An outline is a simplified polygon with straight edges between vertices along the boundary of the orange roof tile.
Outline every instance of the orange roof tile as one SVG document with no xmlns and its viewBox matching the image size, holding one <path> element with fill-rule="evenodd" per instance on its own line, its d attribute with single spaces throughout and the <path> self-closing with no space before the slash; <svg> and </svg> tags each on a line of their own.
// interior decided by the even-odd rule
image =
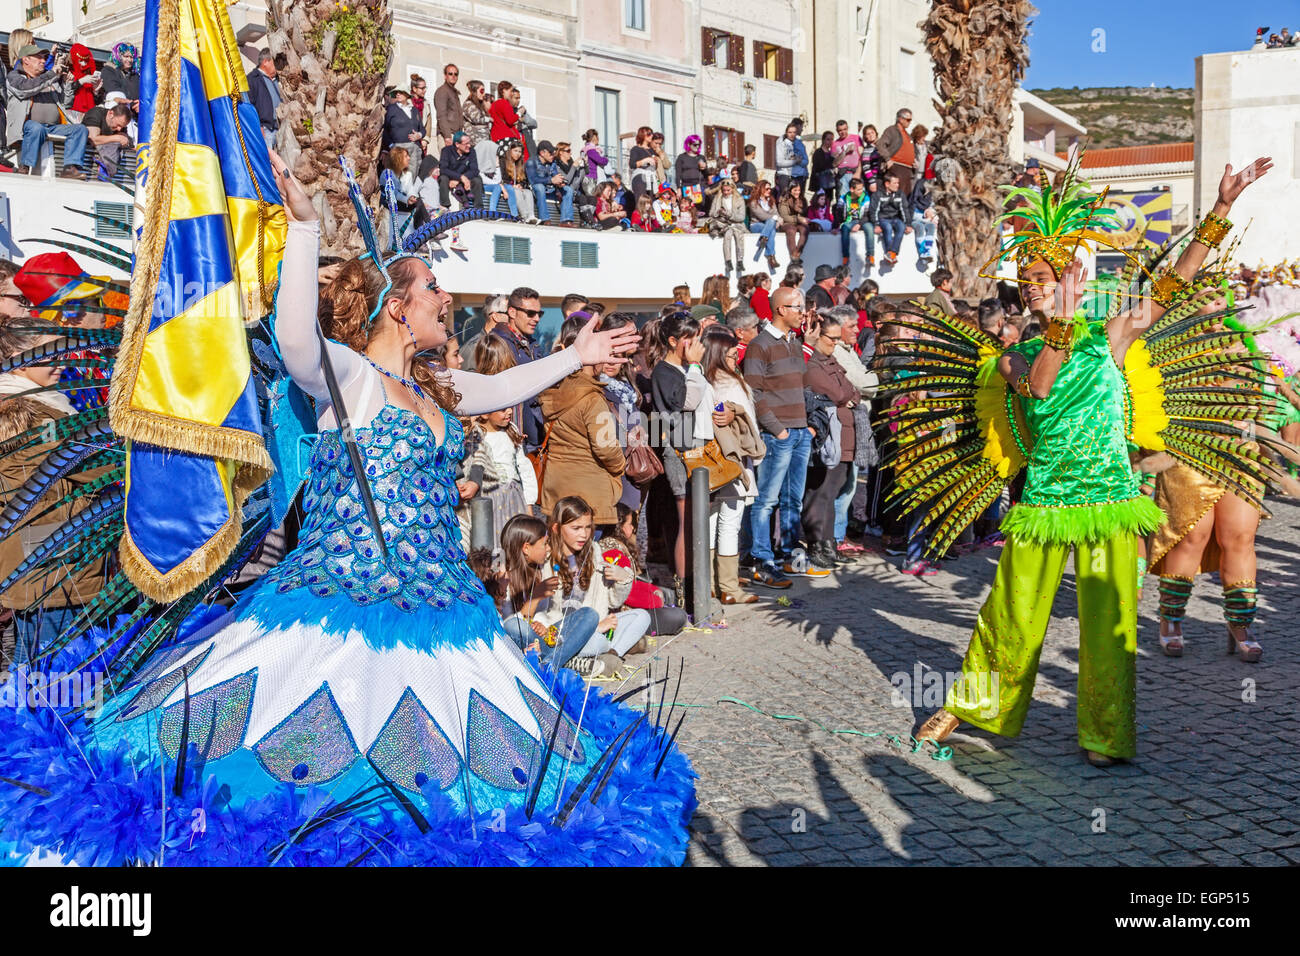
<svg viewBox="0 0 1300 956">
<path fill-rule="evenodd" d="M 1084 154 L 1082 166 L 1086 169 L 1111 167 L 1148 165 L 1194 161 L 1194 142 L 1177 143 L 1130 147 L 1120 147 L 1100 149 L 1090 149 Z M 1066 159 L 1066 154 L 1058 153 L 1059 158 Z"/>
</svg>

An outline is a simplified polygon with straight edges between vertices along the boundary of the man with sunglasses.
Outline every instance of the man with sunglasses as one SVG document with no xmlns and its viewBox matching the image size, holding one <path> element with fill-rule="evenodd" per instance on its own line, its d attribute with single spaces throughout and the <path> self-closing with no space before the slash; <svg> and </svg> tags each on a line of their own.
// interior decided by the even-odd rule
<svg viewBox="0 0 1300 956">
<path fill-rule="evenodd" d="M 540 305 L 540 295 L 536 290 L 526 287 L 518 287 L 511 292 L 507 301 L 505 323 L 496 325 L 490 333 L 502 339 L 508 344 L 517 365 L 527 364 L 540 358 L 541 354 L 532 337 L 543 311 Z M 521 430 L 525 439 L 525 450 L 532 453 L 542 446 L 544 433 L 544 421 L 539 401 L 533 397 L 521 407 Z"/>
<path fill-rule="evenodd" d="M 19 271 L 18 265 L 7 259 L 0 258 L 0 323 L 29 317 L 32 305 L 14 282 L 14 277 Z"/>
<path fill-rule="evenodd" d="M 444 67 L 444 82 L 434 95 L 434 106 L 437 116 L 437 134 L 442 138 L 444 147 L 452 146 L 452 136 L 464 129 L 464 122 L 462 102 L 456 86 L 459 74 L 458 68 L 453 64 L 449 64 Z"/>
</svg>

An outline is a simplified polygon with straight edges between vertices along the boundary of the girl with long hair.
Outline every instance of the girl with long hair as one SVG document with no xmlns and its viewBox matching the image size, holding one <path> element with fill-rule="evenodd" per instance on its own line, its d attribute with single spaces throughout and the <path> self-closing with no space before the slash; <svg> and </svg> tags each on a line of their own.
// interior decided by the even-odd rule
<svg viewBox="0 0 1300 956">
<path fill-rule="evenodd" d="M 576 661 L 575 656 L 595 634 L 600 618 L 594 609 L 583 607 L 565 608 L 555 599 L 561 588 L 561 580 L 553 564 L 547 523 L 536 516 L 519 514 L 511 518 L 502 530 L 500 540 L 506 575 L 506 591 L 502 609 L 503 629 L 520 650 L 536 650 L 542 663 L 557 668 L 570 666 L 585 676 L 594 676 L 591 664 Z"/>
<path fill-rule="evenodd" d="M 634 146 L 629 150 L 628 163 L 631 173 L 631 184 L 633 193 L 637 200 L 646 195 L 653 197 L 656 191 L 658 161 L 651 143 L 653 129 L 648 126 L 640 126 L 637 131 Z"/>
<path fill-rule="evenodd" d="M 524 452 L 524 438 L 513 422 L 514 408 L 508 407 L 475 418 L 474 423 L 481 435 L 472 463 L 483 467 L 480 494 L 492 501 L 492 540 L 497 540 L 506 522 L 517 514 L 529 514 L 539 497 L 535 470 Z"/>
<path fill-rule="evenodd" d="M 804 188 L 802 182 L 793 179 L 779 201 L 778 210 L 781 220 L 781 227 L 785 234 L 791 264 L 802 264 L 802 252 L 807 242 L 809 233 L 809 223 L 807 203 L 804 198 Z"/>
<path fill-rule="evenodd" d="M 754 258 L 756 260 L 766 252 L 766 259 L 769 270 L 774 271 L 778 265 L 775 253 L 775 233 L 782 225 L 782 217 L 778 214 L 777 204 L 773 197 L 772 185 L 763 179 L 757 183 L 748 205 L 750 219 L 749 232 L 759 234 L 761 238 Z"/>
<path fill-rule="evenodd" d="M 630 220 L 633 231 L 654 232 L 658 231 L 658 222 L 653 209 L 653 201 L 650 195 L 644 193 L 636 199 L 636 205 Z"/>
<path fill-rule="evenodd" d="M 595 212 L 595 220 L 601 229 L 614 229 L 623 225 L 627 215 L 623 206 L 615 200 L 616 187 L 613 181 L 604 181 L 598 188 Z"/>
<path fill-rule="evenodd" d="M 581 497 L 569 496 L 556 501 L 549 518 L 550 551 L 558 569 L 565 602 L 594 610 L 600 617 L 595 633 L 577 653 L 578 658 L 602 658 L 605 677 L 619 677 L 618 671 L 626 655 L 645 652 L 647 645 L 645 637 L 650 625 L 650 616 L 645 610 L 632 608 L 620 611 L 631 589 L 634 574 L 631 570 L 604 561 L 593 539 L 594 527 L 592 510 Z"/>
<path fill-rule="evenodd" d="M 704 280 L 699 301 L 704 304 L 717 306 L 724 316 L 731 310 L 733 304 L 730 293 L 730 283 L 726 276 L 720 275 L 713 275 Z"/>
<path fill-rule="evenodd" d="M 712 413 L 714 432 L 721 448 L 742 466 L 741 476 L 713 492 L 710 499 L 709 540 L 715 555 L 718 596 L 724 605 L 756 603 L 757 597 L 741 589 L 739 577 L 740 536 L 745 509 L 757 496 L 754 465 L 764 457 L 765 448 L 759 435 L 754 397 L 738 367 L 739 341 L 733 331 L 724 326 L 712 326 L 703 333 L 703 373 L 712 388 L 715 403 Z"/>
<path fill-rule="evenodd" d="M 685 605 L 684 579 L 686 574 L 686 519 L 685 504 L 688 474 L 680 452 L 699 446 L 712 435 L 707 415 L 696 414 L 707 393 L 708 386 L 700 367 L 705 347 L 699 336 L 699 322 L 688 313 L 677 312 L 659 321 L 647 358 L 651 370 L 651 401 L 654 417 L 652 432 L 662 457 L 666 478 L 674 500 L 677 523 L 673 546 L 674 585 L 680 607 Z"/>
</svg>

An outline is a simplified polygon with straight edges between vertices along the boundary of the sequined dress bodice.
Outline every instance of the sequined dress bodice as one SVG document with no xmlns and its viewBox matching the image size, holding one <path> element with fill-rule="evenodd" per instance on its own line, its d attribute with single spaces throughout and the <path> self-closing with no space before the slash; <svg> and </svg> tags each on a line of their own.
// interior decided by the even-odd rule
<svg viewBox="0 0 1300 956">
<path fill-rule="evenodd" d="M 390 558 L 385 565 L 359 492 L 349 457 L 337 429 L 322 433 L 315 448 L 304 493 L 305 520 L 296 550 L 265 575 L 263 586 L 284 597 L 300 589 L 322 599 L 342 596 L 363 607 L 388 605 L 401 611 L 446 610 L 460 604 L 477 603 L 487 598 L 481 583 L 468 567 L 455 508 L 460 497 L 454 480 L 463 451 L 464 433 L 456 417 L 444 414 L 445 438 L 440 446 L 428 425 L 414 413 L 386 404 L 369 426 L 355 430 Z"/>
</svg>

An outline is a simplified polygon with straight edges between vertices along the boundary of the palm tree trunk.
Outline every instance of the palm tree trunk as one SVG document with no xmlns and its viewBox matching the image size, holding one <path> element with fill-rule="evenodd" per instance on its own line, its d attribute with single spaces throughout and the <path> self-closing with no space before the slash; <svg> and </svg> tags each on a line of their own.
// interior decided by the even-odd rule
<svg viewBox="0 0 1300 956">
<path fill-rule="evenodd" d="M 1028 65 L 1027 32 L 1029 19 L 1038 12 L 1027 0 L 933 0 L 928 17 L 921 23 L 937 82 L 939 100 L 934 103 L 944 123 L 932 147 L 941 160 L 936 163 L 935 204 L 939 218 L 937 237 L 941 262 L 953 273 L 954 291 L 963 298 L 978 299 L 994 294 L 995 281 L 979 277 L 980 268 L 999 251 L 1000 232 L 994 221 L 1003 211 L 998 185 L 1010 182 L 1009 140 L 1013 122 L 1014 93 Z"/>
<path fill-rule="evenodd" d="M 367 200 L 373 203 L 378 187 L 376 167 L 384 116 L 383 95 L 391 49 L 391 18 L 387 0 L 354 0 L 345 6 L 334 0 L 268 0 L 268 45 L 274 55 L 284 54 L 288 63 L 279 73 L 282 97 L 278 138 L 280 153 L 299 180 L 312 191 L 321 223 L 321 255 L 347 256 L 361 252 L 361 244 L 345 182 L 338 163 L 340 153 L 350 161 Z"/>
</svg>

